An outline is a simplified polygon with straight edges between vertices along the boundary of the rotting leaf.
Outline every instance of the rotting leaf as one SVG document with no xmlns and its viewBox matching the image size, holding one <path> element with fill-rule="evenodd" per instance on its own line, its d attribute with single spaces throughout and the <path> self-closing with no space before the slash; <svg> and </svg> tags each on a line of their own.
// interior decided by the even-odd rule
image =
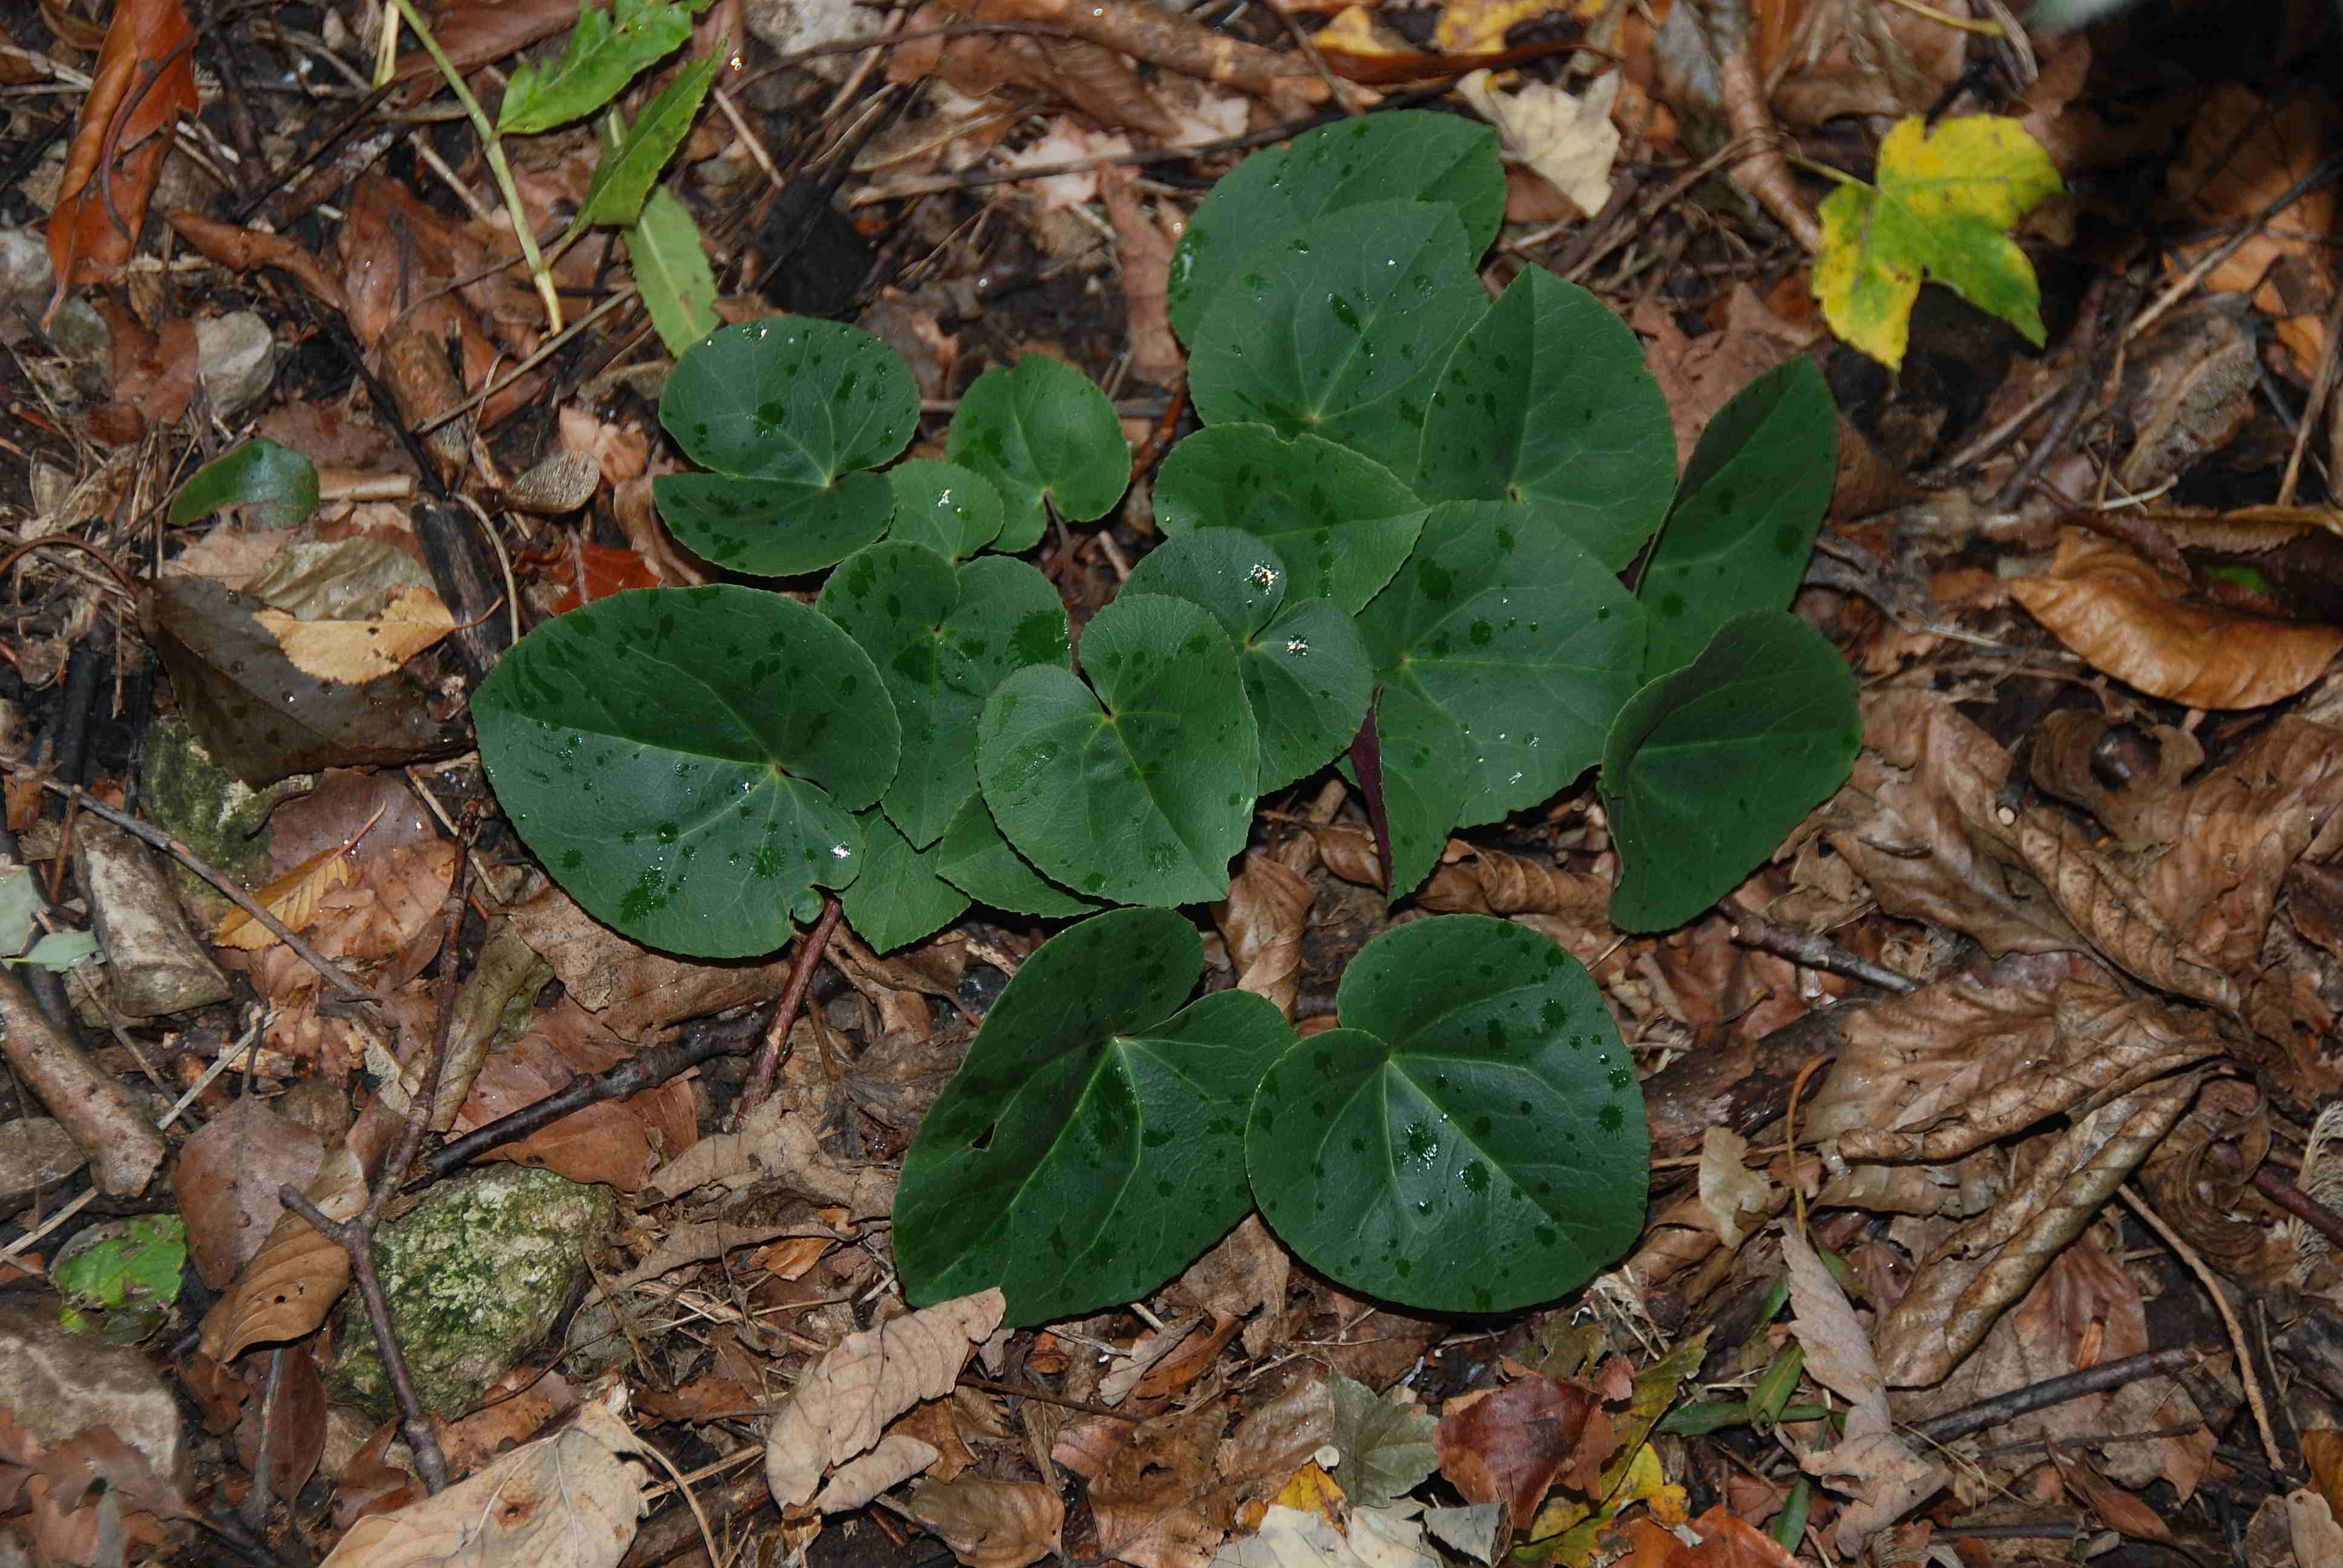
<svg viewBox="0 0 2343 1568">
<path fill-rule="evenodd" d="M 2271 620 L 2187 600 L 2188 585 L 2115 542 L 2070 527 L 2063 529 L 2048 572 L 2012 581 L 2011 594 L 2065 644 L 2100 669 L 2151 695 L 2197 709 L 2258 708 L 2292 696 L 2316 679 L 2343 646 L 2343 628 Z"/>
<path fill-rule="evenodd" d="M 826 1472 L 878 1443 L 886 1423 L 921 1401 L 949 1394 L 970 1354 L 999 1327 L 1006 1302 L 1000 1290 L 993 1289 L 938 1304 L 848 1336 L 803 1372 L 789 1401 L 772 1419 L 768 1428 L 765 1469 L 774 1497 L 786 1507 L 800 1505 L 813 1498 Z"/>
<path fill-rule="evenodd" d="M 319 1326 L 349 1283 L 350 1265 L 347 1251 L 289 1210 L 280 1210 L 261 1248 L 240 1271 L 203 1320 L 200 1341 L 205 1352 L 225 1365 L 253 1344 L 297 1340 Z M 348 1221 L 365 1207 L 368 1195 L 366 1176 L 356 1155 L 346 1142 L 327 1151 L 317 1176 L 305 1188 L 306 1194 L 328 1219 Z"/>
<path fill-rule="evenodd" d="M 968 1568 L 1023 1568 L 1061 1549 L 1064 1505 L 1054 1489 L 1030 1482 L 1007 1482 L 968 1473 L 948 1480 L 928 1479 L 908 1491 L 901 1511 L 936 1533 Z"/>
<path fill-rule="evenodd" d="M 1566 1463 L 1572 1462 L 1600 1411 L 1595 1394 L 1580 1385 L 1541 1376 L 1521 1378 L 1443 1414 L 1434 1431 L 1442 1474 L 1471 1503 L 1503 1503 L 1514 1531 L 1528 1528 L 1544 1495 Z"/>
<path fill-rule="evenodd" d="M 1334 1472 L 1348 1495 L 1364 1506 L 1378 1507 L 1395 1502 L 1440 1468 L 1441 1457 L 1434 1438 L 1436 1420 L 1421 1407 L 1378 1395 L 1353 1379 L 1337 1375 L 1332 1380 L 1332 1443 L 1342 1452 Z"/>
<path fill-rule="evenodd" d="M 49 317 L 72 287 L 115 280 L 132 254 L 165 159 L 171 149 L 170 126 L 180 115 L 195 115 L 200 106 L 192 63 L 196 39 L 181 0 L 126 0 L 114 9 L 91 86 L 84 100 L 47 227 L 47 242 L 56 288 Z"/>
<path fill-rule="evenodd" d="M 452 753 L 463 746 L 461 729 L 431 719 L 421 689 L 396 674 L 354 685 L 323 680 L 298 670 L 256 617 L 260 602 L 200 578 L 165 577 L 155 585 L 150 610 L 154 638 L 190 724 L 209 754 L 255 789 L 297 773 L 339 766 L 395 765 Z"/>
<path fill-rule="evenodd" d="M 357 685 L 386 677 L 454 630 L 454 618 L 437 593 L 430 588 L 408 587 L 394 592 L 377 614 L 357 618 L 300 618 L 275 610 L 256 611 L 255 620 L 278 640 L 289 663 L 304 674 L 336 684 Z"/>
</svg>

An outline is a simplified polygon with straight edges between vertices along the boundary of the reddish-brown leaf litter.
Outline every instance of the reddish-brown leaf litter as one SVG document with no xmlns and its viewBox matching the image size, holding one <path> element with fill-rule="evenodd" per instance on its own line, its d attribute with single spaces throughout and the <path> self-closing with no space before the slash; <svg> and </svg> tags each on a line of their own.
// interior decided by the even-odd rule
<svg viewBox="0 0 2343 1568">
<path fill-rule="evenodd" d="M 515 66 L 558 59 L 576 0 L 451 0 L 422 13 L 445 62 L 375 0 L 228 6 L 0 0 L 0 935 L 93 935 L 86 962 L 0 964 L 0 1557 L 38 1563 L 1121 1563 L 1140 1568 L 2237 1563 L 2265 1568 L 2343 1563 L 2343 618 L 2335 188 L 2343 35 L 2320 0 L 2157 0 L 2057 33 L 1999 0 L 1158 5 L 1154 0 L 715 1 L 615 106 L 623 124 L 694 59 L 721 69 L 669 172 L 734 321 L 791 311 L 858 322 L 909 359 L 927 401 L 922 455 L 976 374 L 1038 351 L 1104 385 L 1143 457 L 1123 506 L 1036 552 L 1079 624 L 1154 543 L 1148 464 L 1185 415 L 1166 273 L 1198 196 L 1248 154 L 1329 118 L 1410 106 L 1491 119 L 1508 159 L 1507 215 L 1487 282 L 1544 266 L 1593 290 L 1637 330 L 1682 448 L 1752 376 L 1811 355 L 1840 404 L 1843 454 L 1830 518 L 1796 604 L 1859 678 L 1865 745 L 1848 782 L 1713 910 L 1656 937 L 1607 924 L 1618 862 L 1591 786 L 1451 842 L 1427 881 L 1393 905 L 1359 792 L 1332 769 L 1268 799 L 1206 928 L 1210 972 L 1323 1030 L 1346 960 L 1393 921 L 1463 911 L 1528 923 L 1591 968 L 1638 1063 L 1654 1134 L 1648 1219 L 1635 1247 L 1572 1297 L 1498 1319 L 1433 1319 L 1343 1293 L 1251 1218 L 1148 1300 L 1036 1329 L 1005 1330 L 997 1291 L 912 1310 L 893 1269 L 890 1221 L 901 1154 L 1005 982 L 1054 927 L 985 909 L 886 954 L 840 927 L 753 961 L 706 964 L 645 949 L 589 918 L 501 820 L 473 750 L 465 698 L 520 631 L 611 593 L 719 578 L 664 531 L 650 481 L 685 466 L 654 417 L 669 358 L 618 230 L 560 246 L 614 122 L 482 143 Z M 2042 282 L 2046 347 L 1930 287 L 1894 375 L 1832 338 L 1813 301 L 1815 207 L 1903 117 L 2016 116 L 2066 184 L 2016 234 Z M 558 1297 L 491 1357 L 458 1364 L 433 1316 L 379 1313 L 405 1215 L 544 1188 L 587 1218 L 559 1246 L 460 1207 L 500 1271 L 559 1279 Z M 188 473 L 256 436 L 316 465 L 321 506 L 292 530 L 236 508 L 185 527 L 165 520 Z M 516 221 L 549 247 L 561 331 L 513 242 Z M 170 1221 L 160 1279 L 114 1266 Z"/>
</svg>

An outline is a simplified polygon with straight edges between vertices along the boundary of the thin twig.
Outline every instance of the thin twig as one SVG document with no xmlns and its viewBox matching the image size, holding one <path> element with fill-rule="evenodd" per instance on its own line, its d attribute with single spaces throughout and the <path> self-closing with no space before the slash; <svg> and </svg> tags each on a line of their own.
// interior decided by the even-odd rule
<svg viewBox="0 0 2343 1568">
<path fill-rule="evenodd" d="M 735 1119 L 736 1131 L 770 1092 L 777 1074 L 781 1051 L 793 1023 L 800 1011 L 813 972 L 840 921 L 843 909 L 836 895 L 825 893 L 822 910 L 812 928 L 800 938 L 782 994 L 776 1006 L 739 1098 Z"/>
<path fill-rule="evenodd" d="M 959 1385 L 1006 1396 L 1032 1400 L 1106 1418 L 1135 1423 L 1146 1418 L 1091 1402 L 970 1374 L 963 1373 L 955 1380 Z"/>
<path fill-rule="evenodd" d="M 2024 1386 L 1911 1424 L 1911 1432 L 1932 1442 L 1945 1444 L 2036 1411 L 2155 1376 L 2174 1374 L 2200 1360 L 2207 1352 L 2196 1346 L 2179 1346 L 2126 1357 Z"/>
<path fill-rule="evenodd" d="M 307 963 L 341 995 L 352 1000 L 378 1006 L 382 1000 L 377 993 L 357 983 L 236 883 L 173 836 L 111 805 L 88 791 L 49 777 L 30 764 L 0 756 L 0 769 L 29 779 L 172 855 L 184 867 L 210 884 Z"/>
<path fill-rule="evenodd" d="M 1745 912 L 1735 913 L 1734 940 L 1805 967 L 1855 979 L 1900 996 L 1920 990 L 1920 982 L 1864 958 L 1819 935 L 1796 931 Z"/>
<path fill-rule="evenodd" d="M 2264 1166 L 2256 1166 L 2249 1178 L 2254 1187 L 2271 1201 L 2324 1234 L 2339 1248 L 2343 1248 L 2343 1218 L 2298 1186 L 2279 1177 Z M 2210 1149 L 2213 1158 L 2234 1174 L 2246 1174 L 2245 1157 L 2231 1145 L 2215 1143 Z"/>
<path fill-rule="evenodd" d="M 2274 1472 L 2282 1474 L 2286 1472 L 2248 1342 L 2232 1305 L 2216 1278 L 2195 1250 L 2157 1212 L 2133 1183 L 2127 1181 L 2118 1190 L 2121 1196 L 2145 1223 L 2157 1233 L 2198 1280 L 2220 1315 L 2238 1364 L 2238 1374 L 2263 1446 L 2265 1459 Z"/>
</svg>

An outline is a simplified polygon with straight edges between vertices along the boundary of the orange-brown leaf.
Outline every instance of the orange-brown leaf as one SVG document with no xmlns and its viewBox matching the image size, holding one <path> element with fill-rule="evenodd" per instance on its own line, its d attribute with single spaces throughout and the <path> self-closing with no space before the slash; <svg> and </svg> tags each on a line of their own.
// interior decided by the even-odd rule
<svg viewBox="0 0 2343 1568">
<path fill-rule="evenodd" d="M 204 1319 L 201 1331 L 202 1350 L 224 1363 L 253 1344 L 297 1340 L 316 1329 L 347 1288 L 350 1274 L 349 1257 L 343 1248 L 287 1210 L 278 1219 L 266 1241 Z M 328 1152 L 319 1174 L 307 1190 L 311 1201 L 330 1219 L 347 1221 L 363 1210 L 367 1199 L 367 1181 L 357 1154 L 346 1144 Z"/>
<path fill-rule="evenodd" d="M 115 8 L 90 91 L 85 100 L 46 233 L 57 287 L 55 305 L 72 286 L 116 279 L 131 254 L 169 146 L 168 126 L 178 116 L 199 109 L 192 61 L 194 36 L 181 0 L 124 0 Z"/>
<path fill-rule="evenodd" d="M 2199 709 L 2256 708 L 2291 696 L 2314 680 L 2343 646 L 2343 628 L 2263 619 L 2187 600 L 2187 584 L 2114 542 L 2070 528 L 2063 531 L 2049 572 L 2012 582 L 2012 595 L 2064 643 L 2098 668 L 2151 695 Z"/>
</svg>

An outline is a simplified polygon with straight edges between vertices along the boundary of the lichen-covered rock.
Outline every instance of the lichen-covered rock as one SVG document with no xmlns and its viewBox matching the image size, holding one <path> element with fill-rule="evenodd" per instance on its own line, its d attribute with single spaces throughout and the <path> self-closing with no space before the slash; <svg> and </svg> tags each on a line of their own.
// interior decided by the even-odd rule
<svg viewBox="0 0 2343 1568">
<path fill-rule="evenodd" d="M 462 1414 L 519 1353 L 546 1334 L 584 1275 L 588 1256 L 613 1223 L 615 1202 L 610 1188 L 577 1183 L 545 1171 L 502 1164 L 443 1183 L 381 1232 L 375 1260 L 418 1395 L 427 1408 L 447 1419 Z M 395 1409 L 383 1366 L 362 1311 L 354 1298 L 345 1304 L 339 1330 L 340 1352 L 330 1380 L 335 1393 L 387 1416 Z"/>
</svg>

